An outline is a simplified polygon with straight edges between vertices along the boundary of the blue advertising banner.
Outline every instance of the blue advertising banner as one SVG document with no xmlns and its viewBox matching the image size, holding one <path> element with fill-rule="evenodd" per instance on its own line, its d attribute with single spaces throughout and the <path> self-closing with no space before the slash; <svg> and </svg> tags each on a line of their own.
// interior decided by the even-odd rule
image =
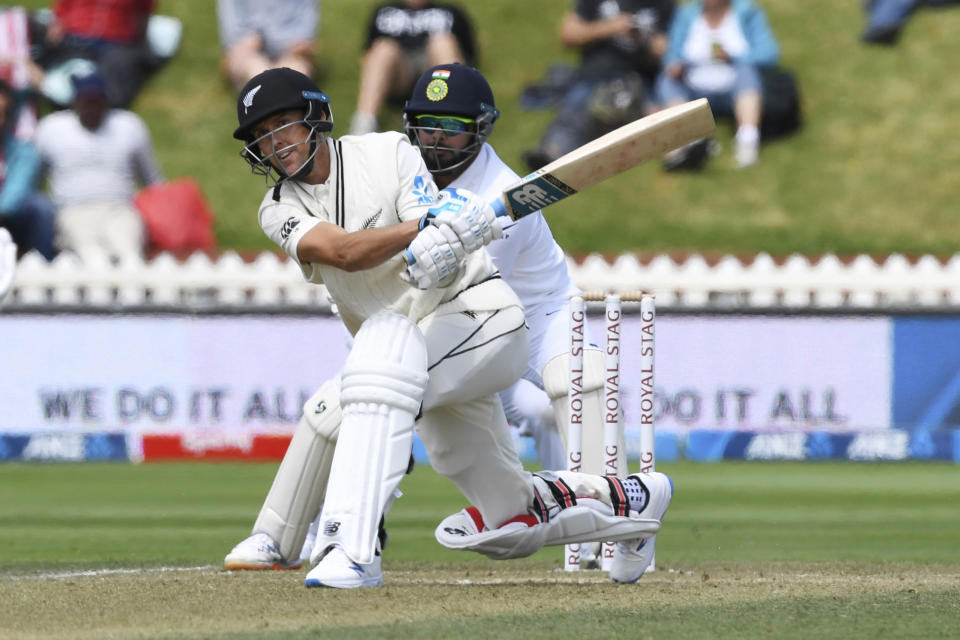
<svg viewBox="0 0 960 640">
<path fill-rule="evenodd" d="M 960 462 L 960 430 L 944 429 L 914 432 L 897 429 L 843 433 L 806 432 L 752 432 L 725 430 L 695 430 L 688 433 L 684 458 L 699 462 L 714 462 L 731 459 L 746 460 L 808 460 L 895 461 L 918 459 Z"/>
<path fill-rule="evenodd" d="M 927 430 L 945 427 L 960 428 L 960 317 L 916 317 L 895 318 L 893 326 L 893 362 L 892 421 L 894 426 L 912 429 Z"/>
<path fill-rule="evenodd" d="M 121 433 L 56 433 L 41 432 L 29 434 L 0 434 L 0 461 L 76 462 L 93 461 L 125 461 L 129 459 L 126 435 Z"/>
</svg>

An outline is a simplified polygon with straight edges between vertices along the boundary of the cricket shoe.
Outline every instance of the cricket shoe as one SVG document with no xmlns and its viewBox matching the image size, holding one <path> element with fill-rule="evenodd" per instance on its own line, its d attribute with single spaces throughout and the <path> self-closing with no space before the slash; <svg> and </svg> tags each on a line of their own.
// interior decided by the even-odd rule
<svg viewBox="0 0 960 640">
<path fill-rule="evenodd" d="M 615 544 L 614 552 L 609 574 L 611 582 L 633 584 L 641 578 L 649 566 L 654 555 L 655 535 L 651 537 L 620 541 Z M 643 510 L 639 512 L 642 517 L 661 520 L 670 504 L 673 494 L 673 483 L 668 475 L 656 472 L 651 472 L 630 476 L 639 480 L 648 494 L 647 502 Z"/>
<path fill-rule="evenodd" d="M 602 543 L 582 543 L 580 546 L 580 569 L 586 569 L 593 570 L 601 568 L 600 561 L 600 552 Z"/>
<path fill-rule="evenodd" d="M 255 533 L 237 544 L 225 558 L 224 563 L 224 570 L 290 570 L 299 569 L 302 564 L 299 559 L 288 562 L 284 560 L 280 553 L 278 544 L 266 533 Z"/>
<path fill-rule="evenodd" d="M 345 589 L 364 587 L 374 587 L 383 586 L 383 580 L 381 564 L 381 555 L 375 555 L 372 564 L 360 564 L 352 561 L 339 545 L 333 545 L 318 563 L 307 575 L 305 581 L 305 587 L 325 587 Z"/>
</svg>

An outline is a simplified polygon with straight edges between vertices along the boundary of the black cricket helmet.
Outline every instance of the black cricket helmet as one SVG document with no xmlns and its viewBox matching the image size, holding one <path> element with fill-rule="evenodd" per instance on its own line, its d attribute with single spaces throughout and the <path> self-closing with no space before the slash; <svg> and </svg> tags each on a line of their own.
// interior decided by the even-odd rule
<svg viewBox="0 0 960 640">
<path fill-rule="evenodd" d="M 254 174 L 263 175 L 270 187 L 288 178 L 299 178 L 309 173 L 319 146 L 333 126 L 333 115 L 328 96 L 321 91 L 310 77 L 289 68 L 283 67 L 266 70 L 249 80 L 239 94 L 237 104 L 238 125 L 233 134 L 234 138 L 246 142 L 240 154 L 251 166 Z M 270 161 L 278 154 L 301 144 L 310 144 L 310 153 L 302 165 L 290 175 Z M 251 131 L 256 124 L 273 115 L 290 110 L 303 111 L 303 118 L 255 138 Z M 310 131 L 303 141 L 280 149 L 274 143 L 273 135 L 281 129 L 295 125 L 302 125 Z M 262 142 L 264 148 L 268 150 L 265 154 L 261 149 Z"/>
<path fill-rule="evenodd" d="M 494 123 L 500 114 L 495 105 L 492 89 L 481 73 L 472 67 L 457 63 L 436 65 L 421 75 L 403 109 L 403 128 L 413 144 L 419 147 L 428 169 L 435 174 L 446 174 L 463 170 L 479 152 L 483 144 L 492 132 Z M 451 116 L 457 121 L 464 122 L 463 131 L 451 131 L 437 125 L 437 119 L 427 118 L 428 126 L 418 121 L 423 116 Z M 446 135 L 464 132 L 473 137 L 464 148 L 455 148 L 443 144 Z"/>
</svg>

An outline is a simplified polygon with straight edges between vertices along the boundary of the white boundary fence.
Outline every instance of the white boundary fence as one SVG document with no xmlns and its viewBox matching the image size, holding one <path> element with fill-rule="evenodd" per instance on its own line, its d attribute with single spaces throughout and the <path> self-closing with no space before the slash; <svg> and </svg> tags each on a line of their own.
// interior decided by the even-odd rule
<svg viewBox="0 0 960 640">
<path fill-rule="evenodd" d="M 796 254 L 780 260 L 761 253 L 747 260 L 728 255 L 714 261 L 697 254 L 675 259 L 663 254 L 644 260 L 628 253 L 611 260 L 592 253 L 580 262 L 567 258 L 574 281 L 584 290 L 614 293 L 642 290 L 656 294 L 658 308 L 680 310 L 764 309 L 843 311 L 879 311 L 908 308 L 922 311 L 955 310 L 960 307 L 960 253 L 944 261 L 928 255 L 912 260 L 896 253 L 876 260 L 863 254 L 847 261 L 830 254 L 813 259 Z M 304 281 L 295 262 L 265 251 L 250 261 L 231 251 L 212 259 L 199 252 L 182 261 L 164 253 L 147 262 L 137 260 L 115 265 L 104 259 L 82 262 L 74 254 L 62 254 L 49 264 L 36 254 L 29 254 L 19 261 L 12 291 L 2 305 L 7 309 L 28 308 L 103 309 L 133 307 L 215 310 L 226 307 L 247 310 L 294 308 L 330 308 L 324 289 Z"/>
</svg>

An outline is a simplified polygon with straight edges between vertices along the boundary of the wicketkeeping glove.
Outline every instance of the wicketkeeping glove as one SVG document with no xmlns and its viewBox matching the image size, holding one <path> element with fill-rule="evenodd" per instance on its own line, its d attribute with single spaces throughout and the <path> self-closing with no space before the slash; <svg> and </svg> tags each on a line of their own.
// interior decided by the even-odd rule
<svg viewBox="0 0 960 640">
<path fill-rule="evenodd" d="M 447 188 L 440 191 L 436 204 L 428 210 L 428 214 L 435 214 L 431 224 L 439 226 L 449 226 L 456 234 L 466 252 L 472 252 L 496 239 L 501 238 L 503 234 L 501 226 L 493 209 L 477 195 L 465 189 Z"/>
<path fill-rule="evenodd" d="M 448 227 L 430 225 L 423 228 L 410 244 L 405 254 L 407 264 L 406 271 L 411 281 L 421 289 L 427 289 L 437 286 L 445 286 L 453 280 L 465 255 L 465 251 L 456 234 Z"/>
</svg>

